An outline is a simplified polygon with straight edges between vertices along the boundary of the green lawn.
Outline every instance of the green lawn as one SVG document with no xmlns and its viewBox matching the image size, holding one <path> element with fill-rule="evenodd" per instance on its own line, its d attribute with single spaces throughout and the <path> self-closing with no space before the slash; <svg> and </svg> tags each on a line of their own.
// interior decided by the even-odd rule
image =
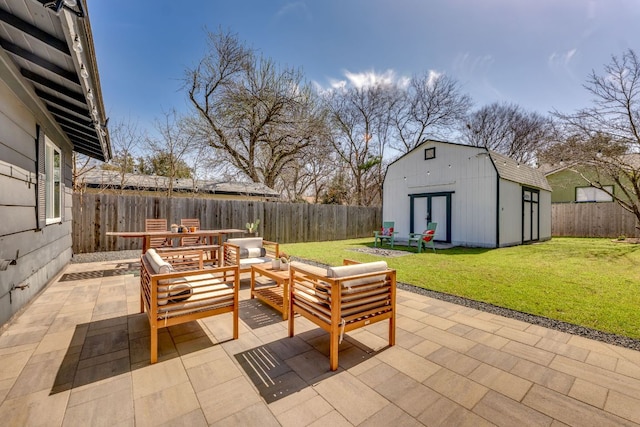
<svg viewBox="0 0 640 427">
<path fill-rule="evenodd" d="M 293 256 L 337 266 L 346 258 L 367 262 L 381 259 L 397 270 L 398 281 L 495 305 L 633 338 L 640 339 L 640 245 L 613 242 L 609 239 L 555 238 L 547 242 L 499 249 L 457 248 L 417 253 L 415 248 L 395 245 L 395 249 L 411 251 L 411 255 L 398 257 L 383 257 L 352 251 L 356 248 L 373 247 L 373 238 L 351 240 L 288 244 L 281 245 L 281 250 Z"/>
</svg>

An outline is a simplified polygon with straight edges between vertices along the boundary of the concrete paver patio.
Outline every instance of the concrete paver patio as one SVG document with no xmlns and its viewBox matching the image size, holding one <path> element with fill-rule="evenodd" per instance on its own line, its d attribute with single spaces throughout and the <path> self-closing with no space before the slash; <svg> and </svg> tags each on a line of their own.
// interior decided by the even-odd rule
<svg viewBox="0 0 640 427">
<path fill-rule="evenodd" d="M 286 323 L 277 312 L 249 298 L 249 280 L 243 280 L 241 292 L 240 339 L 231 340 L 231 315 L 220 315 L 160 331 L 159 363 L 149 365 L 149 326 L 145 314 L 139 314 L 138 277 L 134 275 L 136 260 L 69 265 L 61 276 L 37 297 L 4 331 L 0 337 L 0 419 L 4 426 L 125 426 L 170 425 L 349 426 L 414 425 L 447 426 L 519 425 L 572 426 L 640 425 L 640 352 L 607 344 L 411 293 L 398 289 L 397 344 L 388 348 L 386 321 L 350 333 L 340 346 L 339 371 L 329 372 L 328 335 L 301 318 L 296 318 L 296 337 L 288 338 Z"/>
</svg>

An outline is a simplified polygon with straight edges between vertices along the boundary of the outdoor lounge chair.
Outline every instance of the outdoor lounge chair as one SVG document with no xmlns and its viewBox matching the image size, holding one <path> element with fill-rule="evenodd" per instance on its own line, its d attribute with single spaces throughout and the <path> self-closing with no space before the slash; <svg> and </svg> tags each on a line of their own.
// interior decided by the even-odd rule
<svg viewBox="0 0 640 427">
<path fill-rule="evenodd" d="M 418 250 L 418 253 L 421 253 L 423 246 L 426 250 L 427 247 L 431 247 L 434 253 L 436 252 L 435 247 L 434 240 L 435 232 L 437 227 L 437 223 L 433 222 L 428 224 L 427 228 L 424 232 L 420 233 L 409 233 L 408 246 L 412 246 L 412 242 L 416 242 Z"/>
<path fill-rule="evenodd" d="M 246 272 L 251 270 L 251 265 L 270 262 L 280 256 L 279 247 L 279 243 L 263 240 L 263 237 L 249 237 L 245 238 L 232 238 L 223 243 L 223 259 L 224 265 L 237 265 L 240 272 Z"/>
<path fill-rule="evenodd" d="M 394 221 L 387 221 L 383 223 L 382 227 L 379 231 L 374 231 L 374 247 L 377 247 L 377 243 L 379 240 L 381 247 L 384 241 L 388 241 L 392 249 L 394 246 L 394 239 L 396 232 L 394 232 Z"/>
<path fill-rule="evenodd" d="M 158 329 L 164 328 L 223 313 L 233 312 L 233 339 L 238 339 L 238 319 L 239 275 L 236 265 L 203 269 L 203 251 L 189 251 L 175 252 L 171 255 L 178 258 L 169 258 L 156 252 L 156 249 L 149 249 L 141 258 L 140 290 L 141 312 L 146 310 L 150 325 L 150 360 L 152 364 L 157 362 L 158 354 Z"/>
<path fill-rule="evenodd" d="M 349 260 L 344 260 L 344 266 L 321 268 L 293 262 L 290 267 L 289 337 L 293 337 L 295 317 L 296 313 L 312 322 L 330 334 L 330 347 L 329 354 L 330 370 L 335 371 L 338 367 L 338 348 L 345 333 L 384 320 L 389 320 L 388 340 L 391 347 L 395 344 L 396 271 L 388 268 L 386 262 L 382 261 L 366 263 L 359 263 Z"/>
</svg>

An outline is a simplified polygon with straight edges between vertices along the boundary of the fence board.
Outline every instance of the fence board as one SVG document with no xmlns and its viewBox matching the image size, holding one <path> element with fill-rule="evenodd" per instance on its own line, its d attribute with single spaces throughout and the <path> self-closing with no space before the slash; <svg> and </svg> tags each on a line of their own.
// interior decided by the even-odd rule
<svg viewBox="0 0 640 427">
<path fill-rule="evenodd" d="M 371 236 L 372 230 L 377 229 L 382 221 L 380 207 L 363 207 L 293 203 L 284 203 L 213 199 L 150 197 L 138 195 L 96 194 L 73 194 L 73 252 L 78 253 L 141 249 L 141 239 L 128 239 L 104 236 L 107 231 L 131 231 L 144 230 L 144 218 L 167 218 L 168 225 L 180 222 L 180 218 L 199 218 L 203 228 L 232 228 L 245 229 L 246 222 L 253 222 L 256 218 L 260 219 L 259 233 L 266 239 L 286 243 L 348 239 Z"/>
<path fill-rule="evenodd" d="M 552 208 L 552 236 L 581 237 L 601 237 L 616 238 L 620 236 L 633 237 L 640 237 L 639 224 L 635 216 L 622 208 L 616 203 L 553 203 Z"/>
</svg>

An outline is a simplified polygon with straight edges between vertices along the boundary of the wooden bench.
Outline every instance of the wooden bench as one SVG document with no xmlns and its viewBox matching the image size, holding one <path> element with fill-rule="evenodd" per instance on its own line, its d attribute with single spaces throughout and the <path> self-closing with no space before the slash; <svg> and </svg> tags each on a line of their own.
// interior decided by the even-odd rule
<svg viewBox="0 0 640 427">
<path fill-rule="evenodd" d="M 202 244 L 197 244 L 197 245 L 173 247 L 168 247 L 156 248 L 156 252 L 163 255 L 169 256 L 173 256 L 175 252 L 194 251 L 202 251 L 209 256 L 204 256 L 203 262 L 215 265 L 221 265 L 222 253 L 222 246 L 218 245 Z"/>
<path fill-rule="evenodd" d="M 141 302 L 141 312 L 146 311 L 149 319 L 151 332 L 150 355 L 151 363 L 156 363 L 158 354 L 158 329 L 192 321 L 206 317 L 224 313 L 233 313 L 233 339 L 238 339 L 238 309 L 239 275 L 237 266 L 233 265 L 204 268 L 203 251 L 171 251 L 169 255 L 159 253 L 150 248 L 141 258 L 140 290 Z M 173 265 L 168 261 L 173 257 L 179 257 L 180 262 Z"/>
<path fill-rule="evenodd" d="M 312 322 L 330 334 L 330 346 L 329 350 L 330 370 L 335 371 L 338 367 L 338 348 L 344 334 L 352 330 L 385 320 L 389 320 L 388 340 L 391 347 L 395 344 L 396 294 L 396 271 L 388 268 L 386 262 L 382 261 L 366 263 L 359 263 L 349 260 L 344 260 L 344 266 L 323 268 L 292 262 L 290 268 L 290 294 L 288 323 L 289 329 L 289 337 L 293 337 L 295 316 L 296 313 Z"/>
</svg>

